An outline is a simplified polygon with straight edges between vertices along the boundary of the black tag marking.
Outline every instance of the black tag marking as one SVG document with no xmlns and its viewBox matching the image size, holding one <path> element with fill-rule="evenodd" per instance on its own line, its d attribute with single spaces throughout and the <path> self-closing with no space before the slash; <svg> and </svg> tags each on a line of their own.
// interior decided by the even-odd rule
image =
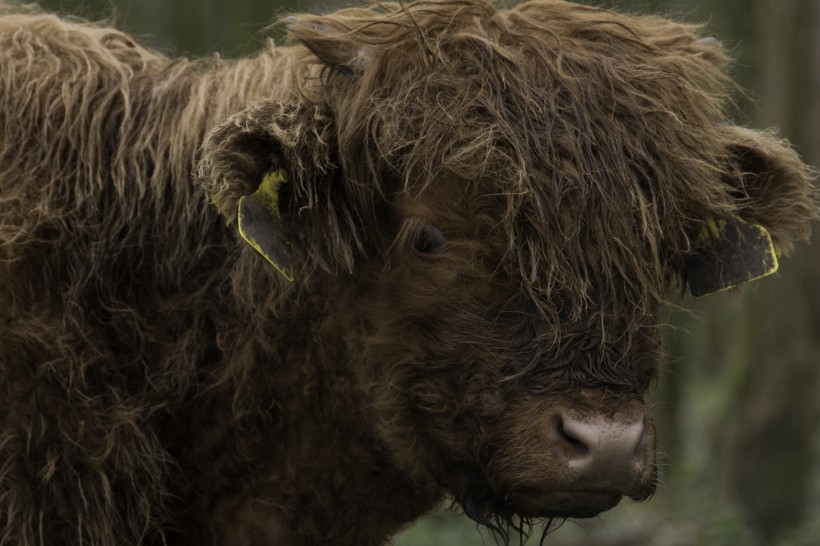
<svg viewBox="0 0 820 546">
<path fill-rule="evenodd" d="M 255 193 L 241 198 L 238 205 L 238 224 L 240 236 L 263 256 L 280 273 L 289 281 L 293 282 L 292 261 L 290 246 L 287 240 L 278 207 L 278 191 L 281 184 L 286 183 L 284 171 L 276 171 L 266 176 Z"/>
<path fill-rule="evenodd" d="M 777 256 L 770 235 L 764 227 L 744 221 L 738 217 L 729 217 L 711 221 L 702 231 L 696 240 L 694 252 L 684 262 L 684 277 L 693 296 L 701 296 L 731 288 L 743 283 L 755 280 L 776 272 L 778 268 Z"/>
</svg>

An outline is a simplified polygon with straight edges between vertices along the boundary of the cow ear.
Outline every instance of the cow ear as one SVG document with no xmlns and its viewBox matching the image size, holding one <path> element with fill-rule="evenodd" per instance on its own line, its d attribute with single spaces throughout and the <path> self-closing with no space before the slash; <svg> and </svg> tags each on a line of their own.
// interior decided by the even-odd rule
<svg viewBox="0 0 820 546">
<path fill-rule="evenodd" d="M 805 164 L 787 142 L 775 137 L 772 133 L 734 126 L 726 129 L 729 138 L 730 166 L 728 182 L 737 200 L 739 213 L 745 220 L 763 226 L 769 232 L 778 253 L 790 254 L 796 242 L 808 240 L 811 230 L 811 222 L 818 217 L 819 192 L 816 185 L 817 173 Z"/>
<path fill-rule="evenodd" d="M 775 272 L 778 267 L 778 256 L 789 253 L 797 241 L 808 239 L 811 229 L 811 221 L 818 217 L 818 193 L 815 184 L 816 174 L 805 165 L 787 143 L 768 133 L 739 127 L 727 127 L 726 131 L 728 163 L 725 176 L 737 213 L 710 218 L 694 239 L 691 252 L 684 260 L 683 275 L 692 295 L 700 296 L 730 288 Z"/>
<path fill-rule="evenodd" d="M 254 105 L 232 117 L 211 131 L 203 145 L 196 175 L 209 198 L 242 238 L 287 279 L 292 280 L 294 273 L 294 253 L 300 253 L 299 268 L 317 266 L 334 272 L 341 267 L 350 270 L 358 243 L 357 231 L 346 203 L 339 170 L 335 164 L 335 123 L 323 108 L 313 105 L 296 105 L 268 101 Z"/>
</svg>

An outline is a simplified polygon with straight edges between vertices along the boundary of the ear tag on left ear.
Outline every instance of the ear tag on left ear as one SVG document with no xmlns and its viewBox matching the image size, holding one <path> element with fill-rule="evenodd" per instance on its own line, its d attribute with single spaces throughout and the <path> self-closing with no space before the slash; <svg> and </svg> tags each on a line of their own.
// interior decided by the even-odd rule
<svg viewBox="0 0 820 546">
<path fill-rule="evenodd" d="M 281 185 L 287 183 L 287 178 L 284 170 L 277 170 L 266 175 L 255 193 L 242 197 L 238 204 L 238 225 L 240 236 L 262 255 L 280 273 L 289 281 L 293 281 L 292 263 L 290 245 L 286 237 L 279 210 L 279 192 Z"/>
<path fill-rule="evenodd" d="M 711 220 L 703 229 L 696 239 L 693 252 L 684 262 L 684 275 L 693 296 L 702 296 L 731 288 L 743 283 L 755 280 L 776 272 L 778 268 L 777 255 L 769 233 L 763 226 L 750 223 L 736 216 Z"/>
</svg>

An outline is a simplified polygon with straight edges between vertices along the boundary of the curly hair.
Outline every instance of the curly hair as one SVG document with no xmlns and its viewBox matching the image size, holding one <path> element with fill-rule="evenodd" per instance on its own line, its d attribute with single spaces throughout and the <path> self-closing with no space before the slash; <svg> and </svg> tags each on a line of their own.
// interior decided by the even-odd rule
<svg viewBox="0 0 820 546">
<path fill-rule="evenodd" d="M 660 363 L 658 308 L 687 282 L 685 266 L 703 228 L 724 216 L 763 226 L 782 253 L 807 236 L 818 207 L 813 172 L 774 134 L 735 126 L 729 118 L 727 60 L 716 42 L 702 39 L 700 27 L 554 1 L 533 1 L 503 11 L 483 0 L 422 0 L 409 4 L 382 4 L 286 19 L 292 45 L 268 46 L 250 59 L 170 59 L 114 29 L 48 15 L 34 9 L 0 3 L 0 485 L 0 544 L 222 544 L 237 541 L 297 544 L 377 545 L 450 495 L 473 518 L 502 534 L 535 518 L 584 517 L 612 507 L 622 496 L 644 499 L 655 489 L 654 428 L 642 401 Z M 282 250 L 291 253 L 294 281 L 289 283 L 237 234 L 240 205 L 272 171 L 287 173 L 276 199 Z M 605 459 L 580 469 L 577 453 L 591 433 L 606 449 Z"/>
</svg>

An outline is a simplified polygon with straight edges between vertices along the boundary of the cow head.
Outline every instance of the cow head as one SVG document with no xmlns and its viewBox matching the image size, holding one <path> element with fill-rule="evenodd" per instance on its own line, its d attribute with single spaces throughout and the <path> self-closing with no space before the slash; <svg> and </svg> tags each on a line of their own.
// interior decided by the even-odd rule
<svg viewBox="0 0 820 546">
<path fill-rule="evenodd" d="M 471 517 L 486 524 L 521 517 L 585 517 L 611 508 L 624 496 L 643 500 L 655 490 L 654 427 L 642 399 L 658 373 L 660 312 L 668 294 L 699 282 L 703 293 L 748 279 L 724 273 L 740 258 L 744 270 L 771 271 L 772 253 L 789 252 L 794 241 L 805 237 L 816 206 L 809 172 L 789 147 L 769 134 L 735 126 L 725 116 L 725 59 L 716 42 L 698 36 L 699 28 L 650 17 L 637 18 L 560 2 L 532 2 L 504 12 L 479 1 L 417 2 L 400 10 L 352 9 L 325 16 L 305 16 L 289 20 L 291 35 L 307 47 L 318 77 L 304 84 L 299 105 L 263 100 L 216 129 L 206 143 L 200 175 L 225 214 L 234 219 L 242 198 L 254 194 L 267 173 L 278 171 L 288 183 L 278 185 L 273 243 L 286 246 L 295 289 L 324 293 L 332 302 L 335 324 L 345 324 L 346 364 L 368 401 L 369 426 L 395 462 L 414 480 L 435 482 L 452 493 Z M 703 233 L 729 242 L 710 248 Z"/>
</svg>

